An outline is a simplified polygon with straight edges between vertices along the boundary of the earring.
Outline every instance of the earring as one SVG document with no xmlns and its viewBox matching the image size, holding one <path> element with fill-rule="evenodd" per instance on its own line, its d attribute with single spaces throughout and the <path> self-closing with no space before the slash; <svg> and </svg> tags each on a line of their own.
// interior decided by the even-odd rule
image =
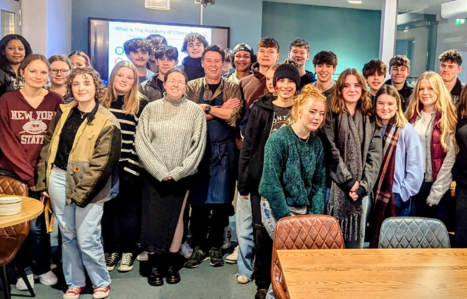
<svg viewBox="0 0 467 299">
<path fill-rule="evenodd" d="M 275 86 L 274 89 L 277 90 L 278 90 L 278 86 Z"/>
</svg>

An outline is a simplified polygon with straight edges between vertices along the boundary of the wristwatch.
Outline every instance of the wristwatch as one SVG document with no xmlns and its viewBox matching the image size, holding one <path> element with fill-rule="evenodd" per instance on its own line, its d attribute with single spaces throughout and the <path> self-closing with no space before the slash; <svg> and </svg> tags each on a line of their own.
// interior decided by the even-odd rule
<svg viewBox="0 0 467 299">
<path fill-rule="evenodd" d="M 210 105 L 206 105 L 205 108 L 205 113 L 208 114 L 210 113 L 211 107 Z"/>
</svg>

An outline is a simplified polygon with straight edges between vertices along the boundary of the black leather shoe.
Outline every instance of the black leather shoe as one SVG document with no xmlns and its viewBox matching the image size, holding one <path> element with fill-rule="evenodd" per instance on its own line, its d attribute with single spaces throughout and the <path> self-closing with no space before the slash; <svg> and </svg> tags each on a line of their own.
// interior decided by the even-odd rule
<svg viewBox="0 0 467 299">
<path fill-rule="evenodd" d="M 169 284 L 176 284 L 180 282 L 181 280 L 181 278 L 179 272 L 178 272 L 176 267 L 172 266 L 170 266 L 167 271 L 166 282 Z"/>
<path fill-rule="evenodd" d="M 148 278 L 148 284 L 152 286 L 161 286 L 164 284 L 163 277 L 163 276 L 158 268 L 153 267 L 151 270 L 151 272 Z"/>
</svg>

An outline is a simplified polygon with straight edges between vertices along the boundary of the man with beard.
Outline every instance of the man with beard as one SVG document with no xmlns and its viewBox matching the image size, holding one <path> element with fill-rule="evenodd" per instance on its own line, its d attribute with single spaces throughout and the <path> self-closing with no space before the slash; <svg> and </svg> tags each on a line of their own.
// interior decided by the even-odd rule
<svg viewBox="0 0 467 299">
<path fill-rule="evenodd" d="M 298 38 L 290 43 L 288 55 L 289 59 L 294 60 L 299 65 L 298 69 L 301 77 L 300 89 L 306 85 L 312 83 L 316 81 L 316 79 L 313 73 L 309 71 L 305 70 L 306 63 L 310 58 L 310 46 L 309 42 L 302 38 Z"/>
<path fill-rule="evenodd" d="M 153 46 L 149 40 L 138 38 L 133 39 L 129 40 L 124 43 L 124 49 L 125 53 L 129 59 L 135 66 L 138 72 L 139 82 L 143 82 L 151 78 L 155 74 L 147 68 L 147 65 L 150 55 L 152 55 Z"/>
<path fill-rule="evenodd" d="M 256 62 L 256 57 L 252 48 L 250 45 L 244 43 L 240 43 L 233 49 L 234 57 L 234 62 L 235 72 L 231 74 L 228 78 L 229 79 L 238 84 L 240 80 L 247 76 L 251 74 L 251 70 L 250 69 L 252 64 Z"/>
<path fill-rule="evenodd" d="M 456 49 L 452 49 L 442 53 L 439 57 L 440 63 L 439 73 L 442 78 L 444 82 L 446 87 L 451 94 L 453 104 L 454 104 L 456 107 L 459 101 L 460 94 L 464 86 L 460 80 L 459 81 L 458 75 L 462 70 L 462 55 Z"/>
<path fill-rule="evenodd" d="M 328 51 L 321 51 L 314 56 L 313 61 L 314 69 L 317 76 L 318 80 L 311 85 L 321 91 L 326 98 L 329 104 L 336 84 L 332 79 L 332 77 L 336 71 L 338 63 L 338 59 L 335 53 Z"/>
</svg>

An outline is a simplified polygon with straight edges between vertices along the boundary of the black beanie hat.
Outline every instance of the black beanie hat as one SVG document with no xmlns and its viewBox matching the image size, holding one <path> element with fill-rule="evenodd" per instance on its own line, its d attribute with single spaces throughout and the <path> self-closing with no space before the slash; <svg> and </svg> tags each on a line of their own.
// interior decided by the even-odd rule
<svg viewBox="0 0 467 299">
<path fill-rule="evenodd" d="M 273 82 L 274 87 L 276 87 L 278 79 L 279 80 L 285 78 L 292 80 L 296 85 L 296 89 L 299 90 L 300 88 L 301 78 L 298 69 L 293 65 L 284 63 L 279 66 L 274 73 Z"/>
</svg>

